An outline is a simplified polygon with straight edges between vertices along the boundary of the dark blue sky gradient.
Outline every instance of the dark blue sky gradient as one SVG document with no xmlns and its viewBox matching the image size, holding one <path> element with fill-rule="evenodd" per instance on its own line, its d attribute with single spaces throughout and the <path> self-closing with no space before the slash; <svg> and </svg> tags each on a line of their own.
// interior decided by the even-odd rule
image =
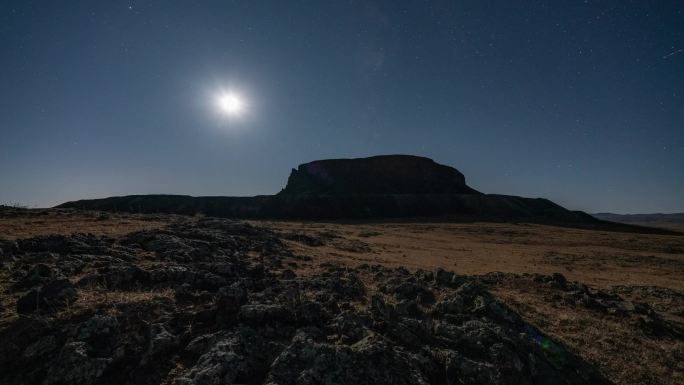
<svg viewBox="0 0 684 385">
<path fill-rule="evenodd" d="M 141 193 L 167 193 L 201 195 L 246 195 L 275 193 L 283 186 L 292 166 L 315 159 L 403 153 L 427 156 L 462 170 L 471 186 L 484 192 L 549 198 L 569 208 L 597 212 L 684 212 L 684 50 L 684 10 L 684 2 L 678 1 L 303 1 L 18 1 L 0 1 L 0 202 L 47 206 L 69 200 Z M 228 122 L 215 111 L 212 97 L 221 87 L 239 90 L 248 102 L 247 114 Z"/>
</svg>

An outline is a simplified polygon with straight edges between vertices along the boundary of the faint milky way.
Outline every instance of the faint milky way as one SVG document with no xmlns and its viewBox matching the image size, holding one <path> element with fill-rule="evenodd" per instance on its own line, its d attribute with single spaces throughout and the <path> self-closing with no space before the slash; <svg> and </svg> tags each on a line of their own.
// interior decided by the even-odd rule
<svg viewBox="0 0 684 385">
<path fill-rule="evenodd" d="M 684 48 L 683 48 L 676 50 L 664 56 L 663 55 L 663 59 L 666 59 L 670 57 L 679 53 L 684 52 Z"/>
</svg>

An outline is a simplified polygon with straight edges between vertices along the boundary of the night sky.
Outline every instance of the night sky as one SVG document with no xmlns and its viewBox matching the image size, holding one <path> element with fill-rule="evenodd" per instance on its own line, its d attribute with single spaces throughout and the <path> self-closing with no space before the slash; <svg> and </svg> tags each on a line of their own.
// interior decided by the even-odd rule
<svg viewBox="0 0 684 385">
<path fill-rule="evenodd" d="M 0 203 L 48 206 L 70 200 L 132 194 L 248 195 L 277 193 L 284 185 L 291 168 L 310 160 L 402 153 L 426 156 L 460 169 L 470 186 L 484 192 L 548 198 L 567 207 L 592 212 L 684 212 L 684 2 L 680 1 L 269 1 L 103 1 L 52 1 L 4 0 L 0 2 Z M 217 99 L 226 94 L 239 98 L 240 110 L 231 115 L 219 108 Z"/>
</svg>

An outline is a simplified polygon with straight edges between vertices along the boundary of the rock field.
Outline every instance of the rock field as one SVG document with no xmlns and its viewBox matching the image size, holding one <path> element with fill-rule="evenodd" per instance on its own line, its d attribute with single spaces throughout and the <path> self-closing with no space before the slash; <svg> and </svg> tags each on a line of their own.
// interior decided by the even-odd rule
<svg viewBox="0 0 684 385">
<path fill-rule="evenodd" d="M 603 374 L 561 343 L 548 336 L 489 293 L 489 284 L 510 278 L 505 275 L 465 276 L 441 269 L 412 271 L 369 264 L 352 267 L 323 262 L 306 271 L 298 268 L 301 260 L 311 264 L 310 257 L 294 254 L 277 233 L 267 228 L 223 219 L 203 218 L 193 221 L 177 221 L 162 228 L 138 231 L 115 237 L 88 234 L 48 235 L 0 241 L 3 292 L 0 304 L 0 384 L 302 384 L 610 384 Z M 644 330 L 671 338 L 682 338 L 682 330 L 660 317 L 646 304 L 633 305 L 614 295 L 591 289 L 557 275 L 525 278 L 558 290 L 558 301 L 610 313 L 631 313 L 643 318 Z"/>
</svg>

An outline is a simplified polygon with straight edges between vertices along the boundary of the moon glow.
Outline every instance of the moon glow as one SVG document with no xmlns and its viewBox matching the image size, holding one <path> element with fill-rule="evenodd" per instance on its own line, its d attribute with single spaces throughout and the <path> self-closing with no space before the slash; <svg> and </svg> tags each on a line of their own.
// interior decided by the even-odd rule
<svg viewBox="0 0 684 385">
<path fill-rule="evenodd" d="M 228 117 L 238 117 L 245 111 L 246 105 L 245 101 L 238 93 L 231 91 L 222 92 L 216 96 L 215 102 L 219 112 Z"/>
</svg>

